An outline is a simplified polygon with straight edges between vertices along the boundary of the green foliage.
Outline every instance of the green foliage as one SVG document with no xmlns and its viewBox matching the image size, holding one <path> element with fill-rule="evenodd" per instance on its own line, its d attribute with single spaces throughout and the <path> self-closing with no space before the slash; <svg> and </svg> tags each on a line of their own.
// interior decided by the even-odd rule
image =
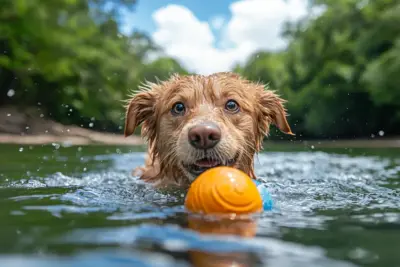
<svg viewBox="0 0 400 267">
<path fill-rule="evenodd" d="M 105 1 L 62 0 L 58 1 L 36 0 L 27 1 L 21 0 L 3 0 L 0 12 L 0 51 L 4 51 L 0 56 L 0 91 L 1 97 L 0 104 L 15 104 L 21 106 L 38 106 L 59 122 L 67 123 L 86 124 L 95 117 L 94 125 L 98 128 L 116 129 L 121 123 L 124 113 L 122 100 L 127 97 L 128 92 L 137 87 L 143 79 L 143 74 L 150 73 L 163 75 L 169 71 L 184 72 L 177 62 L 170 59 L 159 60 L 148 65 L 144 64 L 145 59 L 148 54 L 157 50 L 148 37 L 143 34 L 136 32 L 129 36 L 121 34 L 118 28 L 118 9 L 133 9 L 136 0 Z M 15 95 L 10 98 L 6 93 L 11 89 L 15 91 Z"/>
<path fill-rule="evenodd" d="M 365 1 L 349 0 L 321 0 L 310 2 L 315 7 L 322 7 L 323 11 L 321 15 L 287 26 L 285 33 L 290 42 L 287 50 L 277 54 L 258 53 L 243 67 L 236 68 L 245 76 L 253 80 L 270 81 L 272 86 L 288 99 L 287 109 L 291 115 L 289 120 L 298 136 L 336 138 L 367 137 L 382 130 L 388 134 L 400 134 L 400 26 L 400 2 L 388 0 Z"/>
<path fill-rule="evenodd" d="M 37 0 L 1 0 L 0 13 L 0 105 L 36 106 L 59 122 L 87 125 L 94 117 L 96 129 L 117 130 L 124 117 L 123 100 L 145 80 L 152 81 L 165 79 L 173 73 L 189 73 L 176 61 L 167 57 L 159 57 L 155 60 L 149 61 L 152 56 L 162 53 L 145 34 L 138 32 L 127 35 L 121 33 L 118 26 L 119 12 L 123 9 L 134 10 L 136 0 L 61 0 L 57 1 Z M 320 138 L 365 137 L 383 130 L 387 134 L 400 134 L 400 2 L 393 0 L 309 0 L 311 7 L 320 7 L 323 13 L 286 26 L 284 34 L 289 42 L 288 49 L 278 52 L 257 51 L 245 64 L 234 69 L 249 79 L 267 84 L 288 101 L 289 121 L 298 137 Z M 16 94 L 10 97 L 10 90 Z"/>
<path fill-rule="evenodd" d="M 178 62 L 173 59 L 165 57 L 161 57 L 145 65 L 144 66 L 139 73 L 139 76 L 143 79 L 150 82 L 155 82 L 158 80 L 163 80 L 168 79 L 171 75 L 175 73 L 188 74 L 188 73 Z"/>
</svg>

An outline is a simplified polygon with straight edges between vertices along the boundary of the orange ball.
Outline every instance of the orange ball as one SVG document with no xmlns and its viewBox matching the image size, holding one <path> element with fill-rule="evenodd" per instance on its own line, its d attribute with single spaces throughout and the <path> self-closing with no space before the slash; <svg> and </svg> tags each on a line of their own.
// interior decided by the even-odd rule
<svg viewBox="0 0 400 267">
<path fill-rule="evenodd" d="M 216 214 L 236 214 L 243 215 L 262 211 L 262 198 L 255 184 L 250 177 L 240 170 L 235 168 L 222 166 L 209 169 L 197 177 L 190 187 L 185 200 L 185 207 L 190 211 L 195 213 Z"/>
</svg>

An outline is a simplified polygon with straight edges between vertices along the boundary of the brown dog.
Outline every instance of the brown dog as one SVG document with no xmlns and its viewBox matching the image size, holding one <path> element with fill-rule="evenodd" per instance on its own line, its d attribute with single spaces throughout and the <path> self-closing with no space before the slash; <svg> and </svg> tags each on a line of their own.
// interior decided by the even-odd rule
<svg viewBox="0 0 400 267">
<path fill-rule="evenodd" d="M 222 72 L 207 76 L 197 75 L 184 76 L 174 75 L 168 80 L 158 84 L 148 83 L 137 93 L 133 95 L 127 106 L 125 126 L 125 136 L 132 135 L 137 126 L 142 125 L 142 136 L 149 142 L 148 157 L 144 166 L 138 169 L 142 171 L 140 178 L 159 187 L 168 185 L 187 186 L 201 173 L 209 168 L 222 165 L 235 167 L 247 173 L 250 177 L 255 178 L 254 169 L 254 155 L 261 150 L 264 136 L 268 135 L 270 124 L 276 125 L 282 132 L 293 135 L 287 121 L 282 99 L 270 90 L 265 90 L 265 86 L 248 81 L 233 73 Z"/>
</svg>

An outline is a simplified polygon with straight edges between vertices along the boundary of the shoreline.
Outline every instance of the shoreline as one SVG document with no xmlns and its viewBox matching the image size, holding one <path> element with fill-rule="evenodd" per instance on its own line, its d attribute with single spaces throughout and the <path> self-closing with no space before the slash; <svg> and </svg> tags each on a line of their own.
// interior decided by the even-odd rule
<svg viewBox="0 0 400 267">
<path fill-rule="evenodd" d="M 138 136 L 132 136 L 125 138 L 123 135 L 97 131 L 75 125 L 67 125 L 45 118 L 38 114 L 38 111 L 32 108 L 21 110 L 12 106 L 0 107 L 0 144 L 38 145 L 45 145 L 55 143 L 62 143 L 68 145 L 88 145 L 97 144 L 120 145 L 144 145 L 143 140 Z"/>
<path fill-rule="evenodd" d="M 55 143 L 60 143 L 67 144 L 72 146 L 77 145 L 132 145 L 136 146 L 141 145 L 145 145 L 145 143 L 140 137 L 136 136 L 124 137 L 123 135 L 96 133 L 85 136 L 81 136 L 77 135 L 76 136 L 70 135 L 62 136 L 50 134 L 24 135 L 19 135 L 0 133 L 0 144 L 8 144 L 31 145 L 47 145 Z"/>
<path fill-rule="evenodd" d="M 264 147 L 267 147 L 269 143 L 272 146 L 277 145 L 281 145 L 287 147 L 291 146 L 290 145 L 307 147 L 311 149 L 322 148 L 374 148 L 400 148 L 400 138 L 391 138 L 369 139 L 364 139 L 361 138 L 357 139 L 349 139 L 327 140 L 329 139 L 323 140 L 314 140 L 292 141 L 266 141 Z"/>
<path fill-rule="evenodd" d="M 55 143 L 67 144 L 71 146 L 80 145 L 101 145 L 136 146 L 146 145 L 140 136 L 133 136 L 125 137 L 120 134 L 114 134 L 97 132 L 84 129 L 80 129 L 79 132 L 75 131 L 69 131 L 63 135 L 53 134 L 29 134 L 20 135 L 14 134 L 0 133 L 0 144 L 37 145 L 49 145 Z M 264 147 L 273 146 L 280 145 L 288 147 L 292 145 L 296 147 L 303 146 L 313 148 L 395 148 L 400 148 L 400 139 L 379 138 L 379 139 L 329 140 L 315 140 L 293 141 L 288 141 L 266 140 Z"/>
<path fill-rule="evenodd" d="M 113 133 L 101 132 L 75 125 L 65 125 L 43 117 L 33 108 L 22 110 L 12 106 L 0 107 L 0 144 L 31 145 L 50 145 L 56 143 L 68 146 L 85 145 L 142 146 L 146 144 L 140 136 L 134 135 L 126 137 L 121 133 Z M 316 148 L 400 148 L 400 136 L 390 137 L 361 138 L 350 140 L 349 139 L 329 140 L 273 140 L 265 139 L 264 144 L 265 148 L 278 146 L 290 148 L 291 147 L 300 147 L 313 149 Z"/>
</svg>

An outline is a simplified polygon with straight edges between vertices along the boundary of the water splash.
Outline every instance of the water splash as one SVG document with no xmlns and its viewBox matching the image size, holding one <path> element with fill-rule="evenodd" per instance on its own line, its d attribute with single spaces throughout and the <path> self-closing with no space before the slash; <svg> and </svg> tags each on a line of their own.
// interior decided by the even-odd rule
<svg viewBox="0 0 400 267">
<path fill-rule="evenodd" d="M 184 212 L 182 191 L 175 194 L 167 194 L 159 192 L 130 175 L 132 169 L 143 162 L 145 153 L 99 155 L 91 158 L 83 158 L 82 161 L 112 161 L 110 166 L 107 170 L 83 172 L 76 176 L 66 175 L 60 172 L 44 177 L 33 177 L 7 183 L 1 187 L 35 190 L 11 196 L 8 200 L 20 203 L 20 210 L 12 210 L 16 217 L 34 211 L 47 212 L 60 219 L 67 214 L 88 214 L 101 212 L 109 222 L 131 223 L 140 225 L 123 227 L 119 226 L 94 229 L 76 229 L 56 238 L 55 242 L 99 244 L 103 246 L 127 246 L 136 247 L 144 240 L 150 241 L 168 251 L 196 249 L 208 252 L 240 251 L 257 254 L 264 264 L 276 266 L 292 266 L 296 263 L 305 266 L 350 266 L 350 264 L 328 258 L 324 253 L 325 249 L 310 247 L 279 239 L 286 233 L 281 229 L 310 229 L 321 231 L 328 229 L 332 223 L 345 213 L 348 222 L 400 225 L 400 192 L 397 185 L 400 171 L 398 159 L 359 156 L 355 157 L 318 152 L 282 153 L 260 154 L 256 162 L 256 172 L 270 192 L 277 207 L 274 211 L 265 213 L 258 221 L 258 236 L 251 240 L 235 237 L 204 236 L 176 225 L 164 224 Z M 360 248 L 353 248 L 349 253 L 349 258 L 358 260 L 367 250 Z M 153 225 L 153 221 L 158 221 L 164 225 Z M 169 266 L 178 266 L 175 261 Z"/>
</svg>

